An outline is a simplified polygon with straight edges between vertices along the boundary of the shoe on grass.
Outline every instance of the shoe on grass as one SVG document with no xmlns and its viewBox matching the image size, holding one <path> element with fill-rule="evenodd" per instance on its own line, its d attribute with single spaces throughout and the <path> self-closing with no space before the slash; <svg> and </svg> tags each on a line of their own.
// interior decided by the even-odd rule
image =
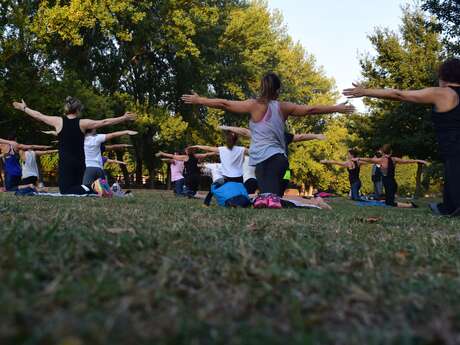
<svg viewBox="0 0 460 345">
<path fill-rule="evenodd" d="M 268 207 L 268 197 L 266 196 L 260 195 L 255 199 L 253 207 L 257 209 L 266 208 Z"/>
<path fill-rule="evenodd" d="M 273 209 L 282 209 L 281 199 L 277 196 L 271 196 L 269 197 L 268 198 L 268 208 Z"/>
</svg>

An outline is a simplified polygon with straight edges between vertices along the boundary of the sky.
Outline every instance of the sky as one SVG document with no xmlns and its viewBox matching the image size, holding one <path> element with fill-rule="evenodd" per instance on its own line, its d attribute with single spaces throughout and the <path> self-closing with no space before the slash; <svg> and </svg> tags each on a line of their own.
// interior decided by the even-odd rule
<svg viewBox="0 0 460 345">
<path fill-rule="evenodd" d="M 359 56 L 368 52 L 372 53 L 372 47 L 367 36 L 373 32 L 375 27 L 386 27 L 397 31 L 401 23 L 402 12 L 400 7 L 406 4 L 413 4 L 415 0 L 268 0 L 269 8 L 281 10 L 289 33 L 295 41 L 299 41 L 308 52 L 316 57 L 317 64 L 323 67 L 327 75 L 334 78 L 339 90 L 351 86 L 352 82 L 360 79 L 360 73 Z M 360 101 L 352 101 L 361 110 L 365 109 Z"/>
</svg>

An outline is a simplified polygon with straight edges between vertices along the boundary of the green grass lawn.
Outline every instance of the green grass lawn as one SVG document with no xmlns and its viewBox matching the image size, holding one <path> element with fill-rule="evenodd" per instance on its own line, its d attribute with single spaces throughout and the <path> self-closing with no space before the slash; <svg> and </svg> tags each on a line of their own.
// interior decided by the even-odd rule
<svg viewBox="0 0 460 345">
<path fill-rule="evenodd" d="M 137 192 L 133 199 L 78 199 L 0 196 L 0 344 L 59 344 L 68 345 L 93 344 L 460 344 L 460 220 L 432 217 L 426 207 L 414 210 L 354 207 L 350 201 L 338 200 L 333 202 L 334 211 L 302 210 L 240 210 L 202 207 L 199 201 L 173 198 L 172 194 L 157 192 Z M 375 223 L 368 222 L 369 217 L 382 217 Z"/>
</svg>

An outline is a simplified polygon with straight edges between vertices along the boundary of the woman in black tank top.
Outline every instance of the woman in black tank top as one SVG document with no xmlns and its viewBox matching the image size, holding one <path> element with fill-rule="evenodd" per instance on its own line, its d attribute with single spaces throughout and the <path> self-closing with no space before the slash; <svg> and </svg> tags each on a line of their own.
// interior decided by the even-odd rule
<svg viewBox="0 0 460 345">
<path fill-rule="evenodd" d="M 440 66 L 438 74 L 439 80 L 439 87 L 429 88 L 413 91 L 405 91 L 389 89 L 366 89 L 358 85 L 352 88 L 344 90 L 344 95 L 350 98 L 369 97 L 415 103 L 433 105 L 433 113 L 432 118 L 437 136 L 441 154 L 444 165 L 444 185 L 443 202 L 439 204 L 431 204 L 430 207 L 435 214 L 456 216 L 460 214 L 460 173 L 460 59 L 449 59 Z"/>
<path fill-rule="evenodd" d="M 14 102 L 13 105 L 15 109 L 22 111 L 33 118 L 46 124 L 54 127 L 59 139 L 59 189 L 62 194 L 76 194 L 80 195 L 95 193 L 87 187 L 82 185 L 83 176 L 85 169 L 84 144 L 84 134 L 87 130 L 96 129 L 107 126 L 135 120 L 136 115 L 129 112 L 120 117 L 101 120 L 80 119 L 80 115 L 83 108 L 82 103 L 77 99 L 73 97 L 67 97 L 64 107 L 65 113 L 65 117 L 55 116 L 48 116 L 27 107 L 26 102 Z"/>
<path fill-rule="evenodd" d="M 321 163 L 324 164 L 329 164 L 341 166 L 346 168 L 348 172 L 351 192 L 351 199 L 355 201 L 361 201 L 360 193 L 360 189 L 362 185 L 360 178 L 360 167 L 363 162 L 356 160 L 357 154 L 355 150 L 352 149 L 348 151 L 348 160 L 344 162 L 335 161 L 331 160 L 322 160 Z"/>
<path fill-rule="evenodd" d="M 427 164 L 427 162 L 422 160 L 414 160 L 404 159 L 393 157 L 390 145 L 386 144 L 380 149 L 381 157 L 367 158 L 359 158 L 360 161 L 366 162 L 372 164 L 377 164 L 381 166 L 382 177 L 382 181 L 385 189 L 385 203 L 387 206 L 403 208 L 416 208 L 417 206 L 413 203 L 406 203 L 396 202 L 395 199 L 398 187 L 395 177 L 396 164 Z"/>
</svg>

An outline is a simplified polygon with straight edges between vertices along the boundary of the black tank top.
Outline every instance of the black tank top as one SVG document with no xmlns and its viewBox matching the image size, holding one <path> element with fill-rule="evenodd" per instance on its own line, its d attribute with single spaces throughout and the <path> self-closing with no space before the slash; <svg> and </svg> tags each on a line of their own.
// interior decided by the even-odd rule
<svg viewBox="0 0 460 345">
<path fill-rule="evenodd" d="M 360 168 L 359 163 L 353 161 L 354 167 L 353 169 L 347 169 L 349 174 L 349 180 L 351 184 L 359 181 L 360 179 Z"/>
<path fill-rule="evenodd" d="M 436 133 L 441 155 L 443 158 L 452 157 L 460 157 L 460 101 L 459 103 L 455 108 L 450 111 L 442 113 L 437 112 L 433 108 L 432 115 L 432 120 Z M 460 87 L 451 87 L 457 94 L 460 99 Z"/>
<path fill-rule="evenodd" d="M 388 178 L 395 178 L 395 165 L 391 156 L 387 157 L 386 157 L 388 161 L 387 169 L 386 170 L 382 169 L 382 173 L 383 177 Z"/>
<path fill-rule="evenodd" d="M 189 176 L 196 175 L 200 175 L 200 170 L 198 166 L 198 162 L 197 158 L 193 156 L 189 156 L 189 160 L 184 163 L 184 174 Z"/>
<path fill-rule="evenodd" d="M 70 119 L 63 117 L 63 125 L 62 129 L 58 135 L 59 141 L 59 168 L 65 168 L 80 167 L 85 165 L 84 144 L 84 135 L 80 128 L 80 118 Z"/>
</svg>

